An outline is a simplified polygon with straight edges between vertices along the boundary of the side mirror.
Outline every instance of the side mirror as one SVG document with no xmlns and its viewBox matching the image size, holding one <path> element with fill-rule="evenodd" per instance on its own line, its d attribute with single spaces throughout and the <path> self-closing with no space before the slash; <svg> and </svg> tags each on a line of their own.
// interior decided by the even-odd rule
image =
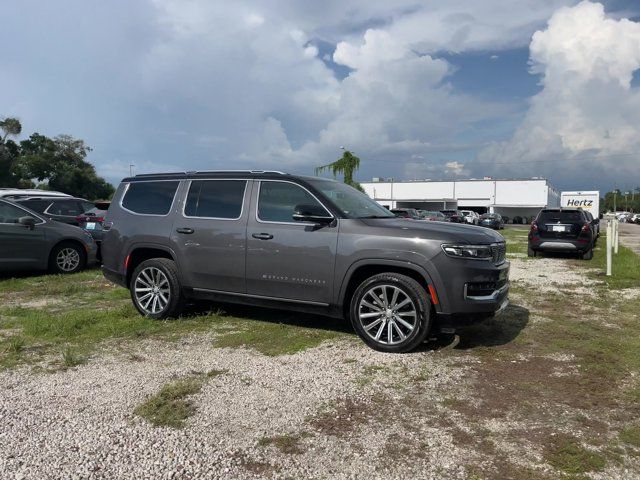
<svg viewBox="0 0 640 480">
<path fill-rule="evenodd" d="M 18 222 L 19 224 L 31 230 L 33 230 L 35 227 L 36 222 L 34 218 L 29 216 L 19 217 Z"/>
<path fill-rule="evenodd" d="M 318 224 L 327 224 L 333 222 L 333 217 L 327 214 L 326 210 L 318 205 L 310 204 L 300 204 L 295 207 L 294 212 L 292 216 L 293 220 L 298 221 L 312 222 Z"/>
</svg>

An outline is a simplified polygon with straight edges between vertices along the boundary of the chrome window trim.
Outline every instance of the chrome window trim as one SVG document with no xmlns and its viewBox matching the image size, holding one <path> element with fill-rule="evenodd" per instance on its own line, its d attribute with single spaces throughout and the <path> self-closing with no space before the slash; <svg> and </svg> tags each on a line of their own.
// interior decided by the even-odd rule
<svg viewBox="0 0 640 480">
<path fill-rule="evenodd" d="M 187 185 L 181 212 L 183 218 L 195 219 L 235 221 L 239 220 L 243 217 L 246 200 L 246 194 L 249 181 L 248 179 L 236 178 L 220 178 L 218 179 L 193 179 L 189 180 Z M 242 201 L 240 215 L 235 218 L 212 217 L 196 216 L 190 216 L 185 213 L 189 192 L 193 181 L 244 181 L 245 184 L 242 197 Z"/>
<path fill-rule="evenodd" d="M 304 222 L 300 221 L 284 222 L 262 220 L 258 217 L 261 188 L 262 182 L 267 182 L 290 183 L 304 190 L 316 200 L 325 210 L 328 214 L 328 216 L 335 220 L 335 217 L 317 197 L 306 188 L 298 183 L 289 180 L 271 179 L 260 179 L 258 182 L 258 186 L 255 209 L 255 218 L 258 223 L 267 224 L 294 225 L 300 225 L 307 226 L 316 224 L 312 222 Z"/>
<path fill-rule="evenodd" d="M 147 180 L 132 182 L 127 183 L 123 193 L 118 203 L 119 207 L 125 211 L 134 215 L 141 216 L 167 217 L 171 214 L 175 201 L 178 192 L 180 188 L 181 180 L 175 179 L 164 179 L 162 180 Z M 132 183 L 157 183 L 159 182 L 177 182 L 177 186 L 168 211 L 167 214 L 153 214 L 141 213 L 135 212 L 123 206 L 123 201 Z"/>
<path fill-rule="evenodd" d="M 0 199 L 0 203 L 3 203 L 10 206 L 17 208 L 28 214 L 24 216 L 34 217 L 39 220 L 41 221 L 35 224 L 37 225 L 46 224 L 46 221 L 37 214 L 35 212 L 33 213 L 16 204 L 12 203 L 5 202 Z M 0 224 L 5 225 L 21 225 L 17 223 L 1 222 L 0 223 Z"/>
</svg>

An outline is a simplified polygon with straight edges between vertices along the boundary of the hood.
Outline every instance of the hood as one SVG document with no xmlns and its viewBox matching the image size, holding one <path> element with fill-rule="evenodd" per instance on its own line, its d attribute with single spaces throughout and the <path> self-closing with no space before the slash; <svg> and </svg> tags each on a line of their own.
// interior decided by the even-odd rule
<svg viewBox="0 0 640 480">
<path fill-rule="evenodd" d="M 503 236 L 494 231 L 486 228 L 460 223 L 435 222 L 419 220 L 388 218 L 390 219 L 362 219 L 363 223 L 371 227 L 378 229 L 389 229 L 389 236 L 413 237 L 417 236 L 426 239 L 441 240 L 444 242 L 459 242 L 467 244 L 487 244 L 506 241 Z"/>
</svg>

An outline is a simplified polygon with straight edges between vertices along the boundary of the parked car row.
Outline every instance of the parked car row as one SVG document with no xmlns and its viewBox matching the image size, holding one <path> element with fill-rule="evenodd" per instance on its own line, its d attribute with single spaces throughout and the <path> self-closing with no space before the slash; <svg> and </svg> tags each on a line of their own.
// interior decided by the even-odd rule
<svg viewBox="0 0 640 480">
<path fill-rule="evenodd" d="M 639 224 L 640 226 L 640 213 L 622 212 L 617 214 L 616 215 L 616 219 L 622 223 L 630 223 Z"/>
<path fill-rule="evenodd" d="M 447 222 L 456 223 L 466 223 L 491 228 L 498 230 L 503 229 L 505 222 L 502 216 L 496 213 L 488 213 L 480 215 L 477 212 L 469 210 L 453 210 L 453 209 L 438 211 L 431 211 L 409 208 L 396 208 L 389 210 L 398 217 L 409 219 Z"/>
</svg>

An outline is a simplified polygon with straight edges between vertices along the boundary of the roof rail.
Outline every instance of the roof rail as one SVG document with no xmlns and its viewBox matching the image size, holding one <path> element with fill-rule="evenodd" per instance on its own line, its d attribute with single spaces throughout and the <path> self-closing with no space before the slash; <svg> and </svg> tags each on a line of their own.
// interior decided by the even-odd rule
<svg viewBox="0 0 640 480">
<path fill-rule="evenodd" d="M 202 170 L 200 171 L 169 172 L 156 173 L 136 174 L 135 177 L 140 177 L 161 176 L 172 175 L 195 174 L 218 173 L 251 173 L 255 174 L 264 173 L 271 173 L 275 174 L 286 175 L 286 173 L 284 172 L 272 170 Z"/>
</svg>

